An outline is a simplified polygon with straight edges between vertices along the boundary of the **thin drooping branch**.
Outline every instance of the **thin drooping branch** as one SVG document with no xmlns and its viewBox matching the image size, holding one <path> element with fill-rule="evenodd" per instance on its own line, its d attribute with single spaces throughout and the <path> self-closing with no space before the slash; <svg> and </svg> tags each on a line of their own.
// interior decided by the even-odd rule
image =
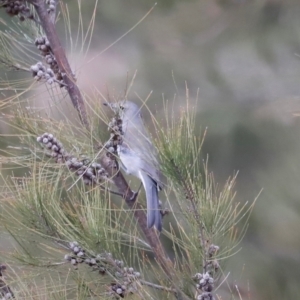
<svg viewBox="0 0 300 300">
<path fill-rule="evenodd" d="M 37 15 L 39 16 L 40 22 L 47 37 L 49 41 L 53 55 L 54 55 L 58 65 L 63 78 L 63 80 L 72 102 L 78 113 L 81 121 L 86 128 L 89 128 L 89 123 L 86 109 L 83 98 L 79 89 L 76 83 L 75 75 L 73 73 L 66 55 L 64 48 L 62 46 L 56 31 L 55 25 L 48 13 L 48 8 L 44 0 L 28 0 L 27 2 L 32 4 L 35 8 Z"/>
</svg>

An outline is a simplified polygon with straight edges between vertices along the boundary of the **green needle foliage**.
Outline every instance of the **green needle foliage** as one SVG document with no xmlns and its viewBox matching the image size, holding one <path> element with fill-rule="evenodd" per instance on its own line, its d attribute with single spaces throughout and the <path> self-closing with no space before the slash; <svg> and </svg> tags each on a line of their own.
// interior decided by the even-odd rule
<svg viewBox="0 0 300 300">
<path fill-rule="evenodd" d="M 161 170 L 166 178 L 164 191 L 169 213 L 164 218 L 164 229 L 160 237 L 165 252 L 169 257 L 165 262 L 168 268 L 162 265 L 148 238 L 144 233 L 133 213 L 135 208 L 128 209 L 124 200 L 126 196 L 117 191 L 114 178 L 103 171 L 99 178 L 91 180 L 87 173 L 100 169 L 102 160 L 107 154 L 105 144 L 109 137 L 107 129 L 109 111 L 98 101 L 84 97 L 89 115 L 89 128 L 84 128 L 75 116 L 69 113 L 70 108 L 62 100 L 66 95 L 63 82 L 37 82 L 45 89 L 34 89 L 33 80 L 26 76 L 18 81 L 0 79 L 0 86 L 6 87 L 5 98 L 2 107 L 3 117 L 0 122 L 9 129 L 1 137 L 5 143 L 0 152 L 2 170 L 0 204 L 0 219 L 1 229 L 8 233 L 14 245 L 14 249 L 0 254 L 1 260 L 10 266 L 6 279 L 0 279 L 0 296 L 9 297 L 1 289 L 2 283 L 12 289 L 16 299 L 116 299 L 125 297 L 132 299 L 220 299 L 225 284 L 221 285 L 227 278 L 223 263 L 239 250 L 238 246 L 247 228 L 247 221 L 254 204 L 240 204 L 235 201 L 234 185 L 236 176 L 228 180 L 224 187 L 220 187 L 215 183 L 213 175 L 208 170 L 208 163 L 200 156 L 205 134 L 199 136 L 195 124 L 195 103 L 187 97 L 186 104 L 179 113 L 174 111 L 169 102 L 165 102 L 165 127 L 153 118 L 157 133 L 156 146 L 160 158 Z M 34 39 L 24 33 L 23 23 L 19 23 L 15 29 L 0 33 L 0 42 L 3 47 L 0 54 L 0 61 L 12 70 L 27 69 L 30 73 L 30 59 L 35 64 Z M 76 46 L 80 38 L 84 42 L 91 40 L 93 17 L 86 34 L 79 34 L 76 41 L 70 39 L 70 44 Z M 27 20 L 31 25 L 31 35 L 41 35 L 42 30 L 39 23 Z M 70 31 L 68 9 L 62 4 L 62 14 L 66 21 L 66 30 Z M 37 99 L 48 96 L 44 106 L 36 107 Z M 20 56 L 20 52 L 25 52 L 26 56 Z M 138 202 L 142 202 L 139 195 Z"/>
<path fill-rule="evenodd" d="M 167 102 L 165 108 L 165 112 L 167 116 L 166 128 L 156 127 L 158 135 L 157 145 L 161 159 L 161 168 L 168 181 L 168 202 L 175 219 L 170 227 L 170 231 L 166 234 L 172 240 L 176 254 L 177 263 L 186 273 L 186 278 L 190 279 L 191 270 L 196 274 L 200 266 L 206 270 L 212 263 L 217 276 L 221 274 L 218 270 L 228 258 L 238 251 L 238 246 L 246 231 L 249 214 L 253 208 L 255 201 L 250 205 L 236 202 L 234 188 L 236 177 L 229 178 L 224 187 L 220 188 L 215 182 L 213 174 L 208 172 L 208 163 L 201 158 L 201 147 L 204 141 L 205 131 L 202 137 L 196 135 L 195 120 L 195 108 L 191 103 L 187 98 L 186 107 L 182 109 L 179 116 L 172 111 L 171 105 Z M 211 256 L 208 251 L 212 245 L 218 245 L 218 251 Z"/>
</svg>

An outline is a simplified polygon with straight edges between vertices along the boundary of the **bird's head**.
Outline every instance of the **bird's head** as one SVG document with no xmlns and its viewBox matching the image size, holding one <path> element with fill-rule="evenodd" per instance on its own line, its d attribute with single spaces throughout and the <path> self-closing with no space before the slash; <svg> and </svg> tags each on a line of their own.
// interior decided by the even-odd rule
<svg viewBox="0 0 300 300">
<path fill-rule="evenodd" d="M 121 118 L 130 118 L 134 116 L 140 112 L 140 108 L 134 103 L 130 101 L 126 100 L 123 100 L 118 102 L 112 103 L 110 102 L 106 102 L 103 104 L 111 108 L 114 112 L 119 114 Z"/>
</svg>

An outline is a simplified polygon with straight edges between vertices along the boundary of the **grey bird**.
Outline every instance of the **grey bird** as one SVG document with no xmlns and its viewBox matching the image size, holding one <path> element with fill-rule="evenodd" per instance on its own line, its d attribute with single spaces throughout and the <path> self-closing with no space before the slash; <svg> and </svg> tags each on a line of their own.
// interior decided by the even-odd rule
<svg viewBox="0 0 300 300">
<path fill-rule="evenodd" d="M 162 217 L 160 211 L 158 192 L 162 187 L 161 178 L 160 180 L 161 174 L 159 168 L 156 151 L 150 139 L 147 131 L 144 125 L 139 107 L 134 103 L 126 100 L 112 105 L 119 110 L 120 117 L 122 121 L 123 140 L 122 144 L 118 146 L 118 154 L 125 172 L 134 176 L 140 179 L 145 190 L 147 205 L 147 227 L 150 228 L 154 226 L 160 231 L 162 230 Z"/>
</svg>

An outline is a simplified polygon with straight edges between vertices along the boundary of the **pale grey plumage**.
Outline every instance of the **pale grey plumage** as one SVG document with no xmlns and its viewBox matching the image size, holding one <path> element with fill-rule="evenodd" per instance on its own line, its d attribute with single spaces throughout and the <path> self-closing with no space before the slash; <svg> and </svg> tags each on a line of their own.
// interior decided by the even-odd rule
<svg viewBox="0 0 300 300">
<path fill-rule="evenodd" d="M 120 107 L 120 116 L 122 120 L 123 140 L 122 144 L 118 146 L 118 153 L 124 169 L 129 174 L 131 174 L 137 177 L 141 180 L 145 190 L 147 205 L 147 225 L 149 229 L 154 226 L 160 231 L 162 230 L 162 218 L 160 213 L 159 204 L 158 192 L 161 186 L 159 166 L 156 155 L 156 151 L 150 139 L 142 119 L 139 107 L 135 103 L 128 101 L 123 101 L 117 105 Z"/>
</svg>

